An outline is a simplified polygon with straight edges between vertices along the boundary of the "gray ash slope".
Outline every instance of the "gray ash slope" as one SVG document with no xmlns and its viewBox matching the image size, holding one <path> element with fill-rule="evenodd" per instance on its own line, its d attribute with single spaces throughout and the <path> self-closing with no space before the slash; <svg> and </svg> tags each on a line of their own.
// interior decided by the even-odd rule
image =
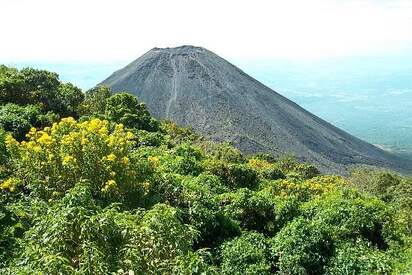
<svg viewBox="0 0 412 275">
<path fill-rule="evenodd" d="M 115 91 L 130 91 L 147 104 L 149 110 L 155 118 L 169 119 L 183 126 L 190 126 L 197 132 L 218 141 L 230 141 L 245 153 L 267 152 L 275 155 L 292 154 L 304 161 L 314 163 L 324 172 L 343 173 L 349 165 L 363 164 L 386 167 L 405 172 L 412 170 L 411 163 L 401 159 L 353 136 L 337 128 L 305 110 L 248 75 L 224 59 L 203 48 L 190 46 L 183 46 L 175 48 L 154 48 L 122 69 L 115 72 L 100 84 L 109 86 Z"/>
</svg>

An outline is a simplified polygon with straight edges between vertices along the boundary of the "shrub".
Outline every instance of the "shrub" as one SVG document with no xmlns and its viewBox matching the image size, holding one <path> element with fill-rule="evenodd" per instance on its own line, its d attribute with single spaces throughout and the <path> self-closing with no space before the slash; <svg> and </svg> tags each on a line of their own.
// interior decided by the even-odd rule
<svg viewBox="0 0 412 275">
<path fill-rule="evenodd" d="M 385 231 L 385 227 L 390 226 L 386 224 L 390 219 L 390 214 L 389 209 L 385 206 L 383 202 L 375 198 L 365 198 L 353 191 L 340 191 L 327 194 L 305 204 L 302 208 L 305 216 L 310 219 L 330 226 L 333 238 L 337 240 L 354 240 L 361 238 L 367 240 L 381 249 L 387 247 L 388 237 Z M 386 231 L 392 231 L 387 228 Z"/>
<path fill-rule="evenodd" d="M 268 193 L 252 191 L 246 188 L 242 188 L 233 193 L 223 195 L 221 199 L 223 205 L 225 205 L 224 210 L 226 215 L 237 221 L 242 228 L 258 231 L 267 234 L 273 234 L 275 229 L 277 228 L 276 219 L 277 219 L 276 212 L 276 206 L 272 196 Z"/>
<path fill-rule="evenodd" d="M 26 232 L 22 241 L 22 250 L 13 261 L 11 273 L 39 273 L 44 272 L 53 273 L 57 270 L 63 273 L 72 273 L 76 271 L 94 273 L 107 273 L 110 269 L 112 247 L 119 245 L 120 229 L 116 227 L 112 211 L 102 212 L 94 203 L 91 190 L 87 183 L 81 183 L 69 191 L 61 201 L 49 209 L 45 208 L 45 214 L 33 217 L 33 226 Z"/>
<path fill-rule="evenodd" d="M 5 142 L 6 137 L 6 133 L 1 127 L 0 130 L 0 165 L 2 165 L 6 164 L 7 158 L 8 160 L 8 155 Z M 0 174 L 0 179 L 1 177 L 1 172 Z"/>
<path fill-rule="evenodd" d="M 394 256 L 392 253 L 393 270 L 393 274 L 412 274 L 412 238 L 408 237 L 407 239 L 406 237 L 403 247 L 396 247 L 393 251 L 398 255 Z"/>
<path fill-rule="evenodd" d="M 395 211 L 395 220 L 401 230 L 407 235 L 412 235 L 412 214 L 411 216 L 412 208 L 412 179 L 403 179 L 399 184 L 394 187 L 392 194 L 392 198 L 391 204 Z"/>
<path fill-rule="evenodd" d="M 268 162 L 268 161 L 261 159 L 255 158 L 253 158 L 248 160 L 248 166 L 256 170 L 262 178 L 270 180 L 282 179 L 286 177 L 285 176 L 281 170 L 274 164 Z"/>
<path fill-rule="evenodd" d="M 184 257 L 189 252 L 196 237 L 197 233 L 192 227 L 182 224 L 179 210 L 164 204 L 158 204 L 146 213 L 139 224 L 139 228 L 137 234 L 131 235 L 127 245 L 123 251 L 123 264 L 127 269 L 139 271 L 144 274 L 163 273 L 169 272 L 172 269 L 177 257 Z"/>
<path fill-rule="evenodd" d="M 199 235 L 195 242 L 195 247 L 213 247 L 220 243 L 220 241 L 228 236 L 236 235 L 240 232 L 238 226 L 221 213 L 219 207 L 217 200 L 215 198 L 215 190 L 220 191 L 219 182 L 214 176 L 208 175 L 201 175 L 197 177 L 189 177 L 175 176 L 159 179 L 153 184 L 154 188 L 148 195 L 148 197 L 154 196 L 160 202 L 166 202 L 175 207 L 181 209 L 181 216 L 184 223 L 189 224 L 199 232 Z M 165 194 L 160 196 L 156 194 Z"/>
<path fill-rule="evenodd" d="M 256 188 L 259 182 L 257 173 L 255 170 L 248 167 L 244 164 L 230 163 L 226 163 L 222 161 L 212 159 L 205 162 L 206 171 L 219 177 L 222 182 L 227 186 L 232 189 L 245 187 L 252 189 Z"/>
<path fill-rule="evenodd" d="M 297 218 L 283 228 L 272 240 L 272 256 L 275 262 L 277 271 L 282 274 L 322 274 L 323 272 L 324 266 L 327 262 L 332 252 L 332 242 L 328 232 L 328 228 L 321 224 L 314 223 L 301 218 Z"/>
<path fill-rule="evenodd" d="M 6 142 L 12 155 L 11 160 L 16 167 L 17 181 L 36 195 L 47 200 L 60 197 L 76 183 L 82 180 L 88 180 L 92 186 L 94 194 L 104 201 L 117 200 L 132 205 L 140 205 L 145 188 L 145 181 L 151 174 L 152 168 L 149 162 L 145 159 L 136 158 L 132 152 L 135 145 L 133 134 L 124 130 L 123 125 L 115 125 L 111 130 L 108 121 L 96 119 L 79 123 L 71 118 L 67 118 L 40 132 L 33 128 L 28 135 L 28 140 L 20 143 L 9 137 Z"/>
<path fill-rule="evenodd" d="M 204 171 L 200 160 L 204 157 L 198 152 L 197 149 L 184 143 L 173 148 L 167 151 L 167 154 L 163 154 L 157 157 L 162 170 L 169 173 L 177 173 L 183 175 L 197 175 Z"/>
<path fill-rule="evenodd" d="M 241 275 L 246 274 L 270 274 L 271 268 L 271 263 L 269 259 L 269 246 L 265 238 L 262 234 L 250 232 L 251 233 L 244 233 L 243 235 L 223 244 L 221 255 L 222 260 L 221 269 L 222 274 L 237 274 Z"/>
<path fill-rule="evenodd" d="M 164 136 L 159 132 L 151 132 L 144 130 L 140 130 L 138 131 L 134 131 L 139 137 L 139 145 L 144 146 L 149 146 L 158 147 L 161 145 L 166 144 L 166 140 Z"/>
<path fill-rule="evenodd" d="M 288 178 L 269 182 L 265 184 L 264 189 L 276 196 L 289 197 L 295 197 L 302 201 L 306 201 L 316 196 L 324 194 L 337 189 L 342 186 L 345 186 L 345 182 L 341 177 L 337 176 L 321 176 L 319 177 L 315 177 L 308 180 L 296 179 Z"/>
<path fill-rule="evenodd" d="M 297 161 L 294 157 L 288 156 L 287 156 L 280 159 L 276 162 L 277 167 L 286 175 L 289 174 L 295 174 L 300 178 L 305 179 L 309 179 L 316 176 L 320 175 L 320 173 L 318 169 L 313 165 L 305 163 L 301 163 Z"/>
<path fill-rule="evenodd" d="M 407 234 L 412 234 L 412 215 L 409 214 L 412 210 L 412 183 L 411 179 L 401 177 L 401 176 L 386 170 L 358 168 L 352 171 L 349 181 L 351 185 L 362 192 L 365 192 L 371 195 L 376 196 L 386 202 L 396 209 L 395 218 L 399 228 L 403 230 Z"/>
<path fill-rule="evenodd" d="M 218 160 L 228 163 L 243 163 L 245 159 L 241 152 L 230 144 L 229 142 L 216 143 L 208 141 L 201 143 L 201 145 L 202 149 L 209 155 L 217 159 Z"/>
<path fill-rule="evenodd" d="M 168 121 L 164 121 L 160 123 L 160 130 L 165 136 L 169 141 L 169 143 L 174 145 L 186 142 L 192 142 L 198 139 L 200 137 L 194 133 L 191 128 L 185 127 L 180 127 L 176 124 L 174 122 Z"/>
<path fill-rule="evenodd" d="M 185 222 L 192 225 L 201 232 L 201 238 L 205 239 L 209 232 L 217 226 L 216 215 L 218 209 L 218 205 L 212 193 L 207 185 L 200 185 L 195 179 L 185 179 L 182 184 L 182 190 L 175 202 L 176 207 L 178 207 L 183 210 L 183 215 Z"/>
<path fill-rule="evenodd" d="M 176 261 L 173 265 L 173 269 L 172 273 L 175 274 L 189 275 L 196 274 L 201 275 L 199 274 L 206 275 L 219 274 L 216 267 L 210 265 L 210 260 L 212 256 L 208 251 L 203 250 L 199 250 L 195 252 L 190 252 L 183 256 L 177 257 Z"/>
<path fill-rule="evenodd" d="M 203 171 L 203 167 L 202 167 L 200 162 L 203 158 L 203 154 L 199 149 L 189 145 L 187 143 L 183 143 L 175 148 L 176 155 L 179 156 L 174 159 L 176 160 L 173 171 L 182 174 L 186 175 L 190 174 L 193 175 L 197 175 Z"/>
<path fill-rule="evenodd" d="M 193 183 L 193 184 L 201 186 L 206 186 L 210 191 L 213 195 L 221 194 L 227 192 L 229 192 L 229 189 L 225 186 L 222 183 L 219 178 L 215 175 L 214 175 L 207 173 L 203 173 L 192 179 Z"/>
<path fill-rule="evenodd" d="M 10 208 L 10 204 L 16 199 L 12 196 L 8 196 L 6 192 L 0 192 L 0 270 L 8 265 L 13 258 L 15 249 L 17 248 L 17 243 L 16 238 L 21 234 L 21 230 L 22 226 L 18 223 L 18 219 Z"/>
<path fill-rule="evenodd" d="M 336 249 L 334 255 L 330 260 L 326 268 L 326 273 L 329 274 L 343 275 L 348 274 L 391 274 L 391 263 L 388 255 L 377 249 L 371 244 L 362 241 L 358 241 L 354 243 L 341 243 Z"/>
<path fill-rule="evenodd" d="M 401 183 L 401 178 L 397 175 L 388 171 L 384 170 L 358 168 L 351 171 L 351 175 L 349 179 L 351 184 L 355 187 L 361 191 L 374 195 L 380 198 L 385 201 L 389 201 L 393 200 L 393 192 L 396 187 Z"/>
<path fill-rule="evenodd" d="M 22 241 L 22 252 L 17 254 L 11 266 L 11 273 L 21 273 L 28 274 L 45 272 L 50 273 L 60 272 L 65 273 L 96 274 L 106 274 L 114 272 L 121 268 L 127 270 L 133 270 L 144 273 L 150 273 L 167 270 L 177 257 L 185 255 L 190 249 L 196 234 L 191 228 L 182 224 L 177 210 L 169 206 L 159 204 L 147 212 L 137 211 L 133 212 L 121 211 L 116 207 L 100 208 L 94 201 L 90 183 L 82 182 L 67 192 L 63 199 L 46 210 L 44 214 L 35 217 L 33 226 L 26 232 Z"/>
</svg>

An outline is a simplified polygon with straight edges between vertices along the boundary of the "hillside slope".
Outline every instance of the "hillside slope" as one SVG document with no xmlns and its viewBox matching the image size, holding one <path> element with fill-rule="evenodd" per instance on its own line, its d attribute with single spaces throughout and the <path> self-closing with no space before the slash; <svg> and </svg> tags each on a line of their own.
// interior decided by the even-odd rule
<svg viewBox="0 0 412 275">
<path fill-rule="evenodd" d="M 305 110 L 248 75 L 224 59 L 201 47 L 183 46 L 175 48 L 154 48 L 122 69 L 115 72 L 100 84 L 109 86 L 115 91 L 131 91 L 147 104 L 149 110 L 156 118 L 169 119 L 183 126 L 191 126 L 196 131 L 218 141 L 225 140 L 229 141 L 246 153 L 269 152 L 275 155 L 286 154 L 296 155 L 300 160 L 315 163 L 323 172 L 343 172 L 349 166 L 355 164 L 363 164 L 387 167 L 401 171 L 408 171 L 412 166 L 405 161 L 353 136 L 337 128 Z"/>
</svg>

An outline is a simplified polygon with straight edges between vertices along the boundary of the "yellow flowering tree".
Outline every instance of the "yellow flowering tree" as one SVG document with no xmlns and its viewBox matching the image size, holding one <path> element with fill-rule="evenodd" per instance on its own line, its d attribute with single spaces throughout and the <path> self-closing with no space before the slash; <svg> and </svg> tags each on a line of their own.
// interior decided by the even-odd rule
<svg viewBox="0 0 412 275">
<path fill-rule="evenodd" d="M 250 158 L 247 163 L 248 167 L 249 167 L 257 171 L 262 178 L 272 180 L 280 179 L 285 178 L 285 176 L 283 172 L 279 169 L 276 163 L 271 163 L 266 160 L 257 158 Z"/>
<path fill-rule="evenodd" d="M 3 189 L 14 190 L 17 183 L 27 188 L 41 198 L 50 199 L 58 198 L 80 181 L 86 181 L 91 184 L 96 197 L 105 199 L 112 197 L 120 198 L 127 202 L 136 201 L 144 192 L 143 182 L 152 174 L 152 167 L 147 159 L 138 158 L 133 155 L 133 149 L 136 145 L 136 137 L 130 132 L 124 129 L 122 123 L 111 126 L 108 121 L 97 119 L 79 122 L 70 117 L 63 119 L 51 127 L 38 131 L 33 127 L 27 135 L 27 141 L 19 142 L 9 136 L 6 140 L 7 148 L 12 154 L 11 160 L 16 170 L 16 178 L 8 179 L 2 183 Z"/>
<path fill-rule="evenodd" d="M 264 189 L 274 195 L 284 197 L 295 196 L 301 200 L 305 201 L 314 196 L 319 195 L 333 191 L 340 187 L 346 186 L 346 183 L 343 177 L 337 176 L 319 176 L 306 180 L 296 179 L 290 178 L 273 181 L 267 184 Z"/>
</svg>

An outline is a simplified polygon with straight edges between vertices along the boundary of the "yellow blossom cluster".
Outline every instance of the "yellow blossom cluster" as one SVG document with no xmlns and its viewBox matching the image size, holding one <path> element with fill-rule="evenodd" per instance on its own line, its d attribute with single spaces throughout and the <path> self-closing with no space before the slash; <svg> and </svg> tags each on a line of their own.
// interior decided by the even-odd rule
<svg viewBox="0 0 412 275">
<path fill-rule="evenodd" d="M 8 134 L 5 139 L 5 144 L 10 147 L 13 146 L 15 146 L 19 144 L 12 136 L 11 134 Z"/>
<path fill-rule="evenodd" d="M 10 135 L 6 137 L 6 145 L 10 147 L 19 147 L 24 150 L 36 153 L 40 153 L 45 149 L 48 151 L 55 151 L 56 147 L 64 147 L 69 151 L 78 146 L 87 146 L 91 142 L 97 139 L 103 140 L 108 147 L 117 149 L 124 150 L 127 143 L 135 137 L 131 132 L 125 131 L 123 125 L 116 125 L 114 130 L 111 134 L 109 131 L 109 122 L 104 120 L 94 119 L 79 123 L 75 121 L 72 117 L 62 119 L 59 123 L 54 123 L 51 127 L 47 127 L 43 130 L 38 131 L 36 128 L 31 128 L 27 135 L 28 141 L 18 142 Z M 61 160 L 66 164 L 72 161 L 74 159 L 68 159 L 64 153 Z M 116 160 L 116 156 L 113 154 L 108 154 L 107 159 L 112 161 Z M 124 164 L 128 164 L 128 160 L 123 160 Z"/>
<path fill-rule="evenodd" d="M 44 145 L 51 145 L 55 141 L 50 135 L 50 129 L 48 128 L 46 128 L 43 130 L 38 131 L 36 128 L 32 127 L 27 135 L 25 136 L 31 140 L 36 139 L 39 144 Z"/>
<path fill-rule="evenodd" d="M 73 156 L 67 155 L 63 157 L 62 164 L 66 166 L 72 165 L 76 163 L 76 160 Z"/>
<path fill-rule="evenodd" d="M 62 144 L 66 145 L 70 145 L 74 143 L 80 136 L 78 132 L 72 132 L 64 136 L 63 137 L 61 143 L 62 141 Z"/>
<path fill-rule="evenodd" d="M 0 189 L 5 190 L 12 192 L 14 192 L 16 187 L 19 185 L 20 181 L 19 179 L 12 177 L 9 178 L 3 181 L 0 185 Z"/>
<path fill-rule="evenodd" d="M 101 190 L 104 193 L 106 193 L 117 188 L 117 184 L 115 180 L 108 180 L 105 184 Z"/>
<path fill-rule="evenodd" d="M 112 154 L 107 155 L 105 159 L 112 162 L 116 160 L 116 158 L 117 158 L 115 154 L 111 153 Z"/>
<path fill-rule="evenodd" d="M 151 165 L 155 167 L 157 167 L 159 165 L 160 161 L 158 157 L 156 156 L 150 156 L 149 155 L 148 160 L 150 164 Z"/>
<path fill-rule="evenodd" d="M 131 163 L 131 153 L 135 145 L 135 136 L 124 128 L 122 124 L 111 126 L 109 122 L 105 120 L 95 119 L 79 122 L 69 117 L 41 130 L 32 128 L 27 135 L 27 141 L 18 142 L 10 136 L 6 136 L 6 144 L 9 150 L 14 150 L 13 157 L 15 161 L 19 162 L 23 170 L 21 179 L 24 185 L 36 184 L 41 192 L 51 194 L 55 191 L 62 193 L 80 180 L 87 180 L 97 187 L 99 191 L 109 192 L 115 189 L 121 190 L 122 186 L 138 183 L 136 179 L 139 175 Z M 14 180 L 2 182 L 2 189 L 14 190 Z M 154 156 L 149 163 L 155 165 L 160 160 Z"/>
<path fill-rule="evenodd" d="M 130 159 L 129 158 L 125 156 L 125 157 L 122 158 L 122 162 L 125 166 L 129 165 L 130 161 Z"/>
<path fill-rule="evenodd" d="M 38 143 L 46 145 L 51 145 L 53 143 L 53 139 L 50 137 L 48 133 L 44 132 L 43 132 L 41 136 L 38 139 Z"/>
<path fill-rule="evenodd" d="M 252 158 L 251 160 L 250 158 L 247 164 L 250 168 L 252 168 L 256 170 L 265 170 L 269 169 L 273 167 L 273 164 L 270 163 L 265 160 L 258 159 Z"/>
<path fill-rule="evenodd" d="M 143 187 L 145 191 L 145 195 L 146 194 L 149 192 L 150 188 L 150 183 L 148 181 L 144 181 L 146 182 L 143 182 Z"/>
<path fill-rule="evenodd" d="M 308 180 L 300 181 L 285 179 L 276 181 L 276 183 L 270 187 L 272 193 L 282 196 L 295 195 L 307 196 L 314 195 L 319 195 L 336 189 L 340 185 L 346 184 L 345 183 L 342 177 L 336 176 L 319 176 Z"/>
<path fill-rule="evenodd" d="M 329 176 L 320 176 L 312 178 L 308 180 L 306 180 L 306 183 L 310 185 L 311 184 L 316 184 L 320 185 L 324 188 L 329 189 L 327 190 L 332 189 L 338 186 L 347 185 L 347 180 L 344 178 L 340 176 L 331 176 L 327 175 Z"/>
</svg>

